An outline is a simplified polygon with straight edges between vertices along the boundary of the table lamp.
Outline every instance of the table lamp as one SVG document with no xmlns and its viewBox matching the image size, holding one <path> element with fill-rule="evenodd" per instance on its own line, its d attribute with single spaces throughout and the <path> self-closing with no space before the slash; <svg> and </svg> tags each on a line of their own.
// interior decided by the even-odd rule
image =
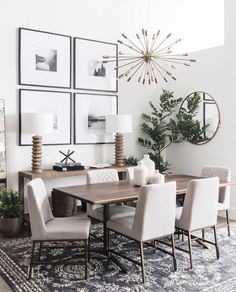
<svg viewBox="0 0 236 292">
<path fill-rule="evenodd" d="M 119 167 L 125 166 L 124 165 L 124 148 L 123 133 L 128 133 L 132 132 L 132 117 L 133 116 L 129 115 L 119 114 L 121 115 L 110 115 L 106 116 L 106 132 L 109 133 L 116 133 L 115 138 L 115 165 Z"/>
<path fill-rule="evenodd" d="M 42 141 L 43 139 L 41 135 L 54 132 L 53 131 L 53 113 L 24 113 L 23 112 L 21 121 L 22 123 L 22 133 L 28 134 L 32 134 L 33 135 L 32 140 L 32 171 L 38 173 L 38 172 L 42 172 L 41 165 L 42 167 Z"/>
</svg>

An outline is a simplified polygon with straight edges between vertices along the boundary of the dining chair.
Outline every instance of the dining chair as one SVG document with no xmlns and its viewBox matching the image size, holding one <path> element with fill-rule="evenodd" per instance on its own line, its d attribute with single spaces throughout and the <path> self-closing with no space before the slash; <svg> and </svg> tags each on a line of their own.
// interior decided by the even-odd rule
<svg viewBox="0 0 236 292">
<path fill-rule="evenodd" d="M 87 264 L 90 252 L 90 244 L 89 240 L 90 226 L 91 223 L 89 218 L 72 217 L 56 218 L 53 216 L 46 191 L 43 181 L 39 178 L 35 178 L 27 184 L 28 198 L 31 233 L 33 243 L 29 271 L 29 279 L 31 278 L 33 266 L 38 265 L 49 265 L 53 262 L 40 261 L 42 249 L 50 248 L 50 246 L 43 246 L 43 242 L 67 241 L 72 242 L 83 241 L 85 252 L 85 280 L 88 276 L 88 271 Z M 37 243 L 39 243 L 38 259 L 35 261 L 35 248 Z M 62 260 L 57 262 L 52 264 L 64 264 Z M 69 264 L 77 264 L 79 263 L 73 262 Z M 73 244 L 72 248 L 76 248 Z M 61 246 L 57 247 L 61 249 Z"/>
<path fill-rule="evenodd" d="M 99 169 L 101 170 L 96 170 L 88 171 L 87 174 L 87 183 L 90 184 L 113 182 L 119 181 L 118 173 L 116 169 Z M 109 210 L 109 218 L 117 218 L 134 214 L 135 210 L 133 207 L 125 205 L 119 205 L 111 204 Z M 89 217 L 101 222 L 103 222 L 103 206 L 101 205 L 95 205 L 87 204 L 87 214 Z"/>
<path fill-rule="evenodd" d="M 219 259 L 219 250 L 217 242 L 216 230 L 218 203 L 219 181 L 219 177 L 212 177 L 214 178 L 196 179 L 192 180 L 189 182 L 184 202 L 183 207 L 176 207 L 176 215 L 175 226 L 177 230 L 181 232 L 188 237 L 188 250 L 178 247 L 176 248 L 182 251 L 189 253 L 190 261 L 190 268 L 194 267 L 193 266 L 192 255 L 192 239 L 195 240 L 201 244 L 203 244 L 202 241 L 211 244 L 215 246 L 217 259 Z M 213 228 L 214 236 L 214 242 L 192 235 L 192 231 L 193 232 L 208 228 Z"/>
<path fill-rule="evenodd" d="M 167 253 L 173 257 L 174 266 L 174 270 L 177 271 L 177 264 L 175 254 L 174 234 L 175 228 L 175 217 L 176 201 L 175 203 L 176 195 L 176 181 L 163 184 L 155 184 L 142 186 L 140 190 L 136 210 L 134 215 L 120 218 L 116 218 L 108 220 L 108 237 L 109 241 L 108 248 L 108 257 L 111 258 L 112 253 L 141 266 L 142 276 L 142 281 L 145 282 L 144 256 L 143 247 L 144 243 L 155 248 Z M 124 254 L 119 252 L 114 248 L 110 248 L 110 231 L 126 236 L 126 237 L 139 242 L 141 262 L 138 261 Z M 152 243 L 159 238 L 168 236 L 171 236 L 171 240 L 172 252 L 167 251 L 159 247 L 155 244 Z"/>
<path fill-rule="evenodd" d="M 231 187 L 229 186 L 225 186 L 227 187 L 221 187 L 219 190 L 218 207 L 218 211 L 225 211 L 226 215 L 226 224 L 217 224 L 217 227 L 224 227 L 226 226 L 228 230 L 228 236 L 230 236 L 230 227 L 229 216 L 228 211 L 230 207 L 230 191 Z M 204 177 L 212 177 L 217 176 L 221 180 L 226 182 L 230 182 L 231 178 L 231 173 L 230 168 L 218 166 L 214 166 L 208 165 L 202 168 L 201 176 Z"/>
</svg>

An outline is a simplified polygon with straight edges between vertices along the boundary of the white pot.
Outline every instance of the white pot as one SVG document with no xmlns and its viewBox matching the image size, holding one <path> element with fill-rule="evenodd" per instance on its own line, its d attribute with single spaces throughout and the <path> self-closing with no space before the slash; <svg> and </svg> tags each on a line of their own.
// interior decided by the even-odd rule
<svg viewBox="0 0 236 292">
<path fill-rule="evenodd" d="M 134 185 L 135 185 L 139 186 L 146 185 L 148 181 L 148 170 L 146 166 L 141 162 L 140 163 L 139 161 L 138 166 L 134 167 Z"/>
<path fill-rule="evenodd" d="M 145 154 L 143 158 L 144 159 L 142 159 L 138 162 L 141 162 L 147 167 L 148 171 L 148 176 L 152 176 L 155 172 L 155 163 L 150 159 L 149 154 Z"/>
<path fill-rule="evenodd" d="M 149 177 L 149 183 L 152 184 L 157 184 L 164 183 L 165 181 L 165 176 L 158 171 L 160 170 L 156 170 L 154 174 L 153 175 Z"/>
</svg>

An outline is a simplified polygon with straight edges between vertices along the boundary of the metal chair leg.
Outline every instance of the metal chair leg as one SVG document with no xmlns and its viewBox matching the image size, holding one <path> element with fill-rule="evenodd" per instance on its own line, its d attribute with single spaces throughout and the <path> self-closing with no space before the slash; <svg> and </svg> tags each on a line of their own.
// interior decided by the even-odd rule
<svg viewBox="0 0 236 292">
<path fill-rule="evenodd" d="M 32 249 L 31 253 L 30 266 L 28 279 L 31 279 L 33 265 L 33 261 L 35 248 L 35 241 L 33 241 Z"/>
<path fill-rule="evenodd" d="M 177 271 L 177 263 L 175 249 L 175 245 L 174 234 L 172 234 L 171 237 L 172 247 L 173 261 L 174 271 Z"/>
<path fill-rule="evenodd" d="M 89 234 L 88 243 L 88 262 L 90 262 L 90 255 L 91 257 L 90 249 L 91 245 L 90 236 Z"/>
<path fill-rule="evenodd" d="M 108 248 L 107 246 L 108 250 L 108 262 L 111 256 L 110 247 L 110 229 L 108 229 L 107 233 L 108 231 L 108 235 L 107 239 L 108 238 L 107 244 Z"/>
<path fill-rule="evenodd" d="M 88 264 L 88 240 L 85 240 L 85 280 L 87 280 L 88 276 L 88 266 L 87 268 Z"/>
<path fill-rule="evenodd" d="M 218 260 L 220 255 L 219 254 L 219 249 L 217 239 L 216 230 L 216 226 L 214 226 L 213 228 L 214 234 L 215 244 L 216 252 L 216 256 Z"/>
<path fill-rule="evenodd" d="M 226 210 L 226 218 L 227 222 L 228 236 L 232 235 L 230 233 L 230 226 L 229 217 L 228 210 Z"/>
<path fill-rule="evenodd" d="M 206 230 L 202 229 L 202 237 L 204 240 L 205 236 L 205 231 Z"/>
<path fill-rule="evenodd" d="M 190 268 L 193 268 L 192 253 L 191 239 L 191 235 L 189 231 L 188 233 L 188 244 L 189 250 L 190 264 Z"/>
<path fill-rule="evenodd" d="M 142 277 L 142 282 L 145 283 L 145 276 L 144 263 L 144 259 L 143 246 L 143 242 L 140 242 L 140 251 L 141 263 Z"/>
</svg>

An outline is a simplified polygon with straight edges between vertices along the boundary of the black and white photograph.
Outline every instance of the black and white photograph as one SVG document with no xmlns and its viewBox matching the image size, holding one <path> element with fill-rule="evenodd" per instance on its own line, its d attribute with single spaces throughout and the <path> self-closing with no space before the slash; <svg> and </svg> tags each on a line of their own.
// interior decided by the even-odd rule
<svg viewBox="0 0 236 292">
<path fill-rule="evenodd" d="M 117 70 L 114 69 L 117 65 L 117 62 L 103 63 L 104 59 L 103 58 L 104 55 L 108 55 L 117 56 L 117 44 L 93 40 L 78 38 L 74 38 L 74 63 L 75 61 L 74 70 L 74 85 L 75 89 L 77 89 L 103 91 L 117 92 Z"/>
<path fill-rule="evenodd" d="M 56 145 L 71 144 L 71 93 L 67 92 L 39 90 L 22 89 L 19 93 L 20 102 L 19 123 L 20 124 L 19 131 L 19 142 L 20 146 L 32 145 L 32 138 L 33 134 L 25 133 L 22 132 L 22 114 L 29 113 L 53 113 L 53 126 L 52 124 L 53 132 L 43 135 L 43 145 Z"/>
<path fill-rule="evenodd" d="M 35 60 L 36 70 L 41 70 L 46 71 L 57 72 L 57 51 L 58 50 L 41 48 L 37 50 Z"/>
<path fill-rule="evenodd" d="M 71 37 L 69 36 L 53 33 L 23 28 L 19 28 L 19 84 L 24 85 L 30 85 L 50 87 L 71 88 Z"/>
<path fill-rule="evenodd" d="M 74 96 L 74 136 L 75 144 L 93 144 L 114 143 L 114 139 L 112 133 L 106 133 L 105 128 L 106 116 L 109 115 L 117 114 L 117 96 L 115 95 L 84 94 L 76 93 Z"/>
</svg>

